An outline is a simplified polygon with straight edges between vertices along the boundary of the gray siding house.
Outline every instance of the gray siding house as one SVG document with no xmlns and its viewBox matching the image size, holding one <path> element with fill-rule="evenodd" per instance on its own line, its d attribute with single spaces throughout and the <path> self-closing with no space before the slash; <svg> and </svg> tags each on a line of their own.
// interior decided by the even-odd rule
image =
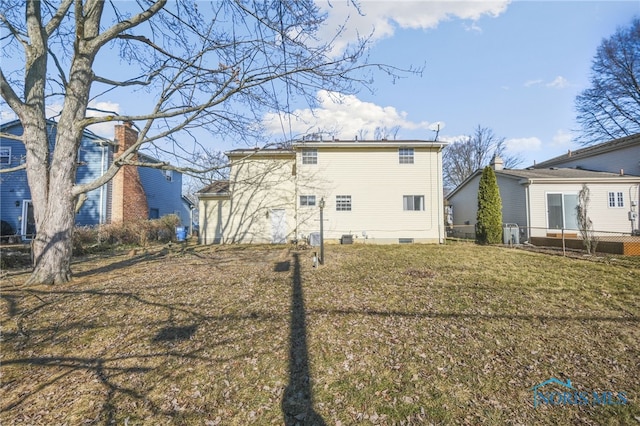
<svg viewBox="0 0 640 426">
<path fill-rule="evenodd" d="M 492 165 L 495 171 L 502 201 L 503 223 L 517 224 L 519 229 L 519 241 L 523 242 L 532 237 L 556 236 L 564 230 L 574 233 L 578 230 L 576 210 L 578 194 L 584 183 L 590 188 L 591 198 L 589 208 L 589 215 L 596 231 L 628 234 L 637 229 L 637 220 L 630 220 L 629 213 L 638 200 L 638 189 L 640 185 L 640 176 L 566 168 L 529 169 L 508 170 L 501 168 L 501 161 L 493 161 Z M 447 196 L 453 223 L 452 236 L 466 238 L 474 238 L 477 210 L 477 197 L 479 181 L 482 171 L 478 170 Z"/>
</svg>

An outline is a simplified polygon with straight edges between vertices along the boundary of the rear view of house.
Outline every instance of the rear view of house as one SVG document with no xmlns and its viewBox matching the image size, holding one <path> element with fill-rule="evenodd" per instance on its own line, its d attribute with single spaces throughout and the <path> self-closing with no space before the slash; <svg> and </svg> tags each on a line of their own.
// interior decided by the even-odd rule
<svg viewBox="0 0 640 426">
<path fill-rule="evenodd" d="M 446 144 L 430 141 L 334 141 L 301 141 L 286 149 L 260 150 L 237 150 L 228 152 L 231 168 L 229 182 L 218 182 L 200 191 L 200 242 L 204 244 L 219 243 L 281 243 L 292 240 L 307 239 L 320 232 L 319 213 L 322 206 L 324 219 L 324 239 L 337 241 L 342 240 L 369 243 L 392 243 L 415 242 L 438 243 L 444 240 L 442 185 L 442 149 Z"/>
</svg>

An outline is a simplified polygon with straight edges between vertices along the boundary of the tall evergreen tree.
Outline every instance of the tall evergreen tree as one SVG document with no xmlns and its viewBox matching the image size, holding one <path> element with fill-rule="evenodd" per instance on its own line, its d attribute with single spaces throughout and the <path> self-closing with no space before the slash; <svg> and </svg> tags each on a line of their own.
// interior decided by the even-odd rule
<svg viewBox="0 0 640 426">
<path fill-rule="evenodd" d="M 490 166 L 486 166 L 483 170 L 479 183 L 478 198 L 478 204 L 476 230 L 476 242 L 479 244 L 500 244 L 502 236 L 502 204 L 496 177 L 494 171 Z"/>
</svg>

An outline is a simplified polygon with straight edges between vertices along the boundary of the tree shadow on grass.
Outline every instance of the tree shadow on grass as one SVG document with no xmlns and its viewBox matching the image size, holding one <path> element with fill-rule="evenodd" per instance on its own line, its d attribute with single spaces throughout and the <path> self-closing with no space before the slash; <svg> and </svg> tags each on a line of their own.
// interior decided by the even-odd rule
<svg viewBox="0 0 640 426">
<path fill-rule="evenodd" d="M 289 345 L 289 383 L 284 393 L 281 406 L 283 413 L 285 425 L 326 425 L 325 420 L 313 409 L 313 394 L 312 390 L 307 339 L 306 317 L 299 259 L 298 253 L 294 253 L 292 284 L 290 332 Z M 289 262 L 280 262 L 275 269 L 284 271 L 289 269 Z"/>
<path fill-rule="evenodd" d="M 180 345 L 195 338 L 202 325 L 231 324 L 248 321 L 255 322 L 277 322 L 284 318 L 280 315 L 258 312 L 223 315 L 210 315 L 187 305 L 155 300 L 134 292 L 121 291 L 64 289 L 49 290 L 27 289 L 12 289 L 3 295 L 8 304 L 8 316 L 18 323 L 17 330 L 3 334 L 3 343 L 14 347 L 21 353 L 30 354 L 24 357 L 4 357 L 1 368 L 38 368 L 37 378 L 27 390 L 12 393 L 12 389 L 21 388 L 19 376 L 14 374 L 14 378 L 1 380 L 3 393 L 7 397 L 0 401 L 0 418 L 16 413 L 60 384 L 80 374 L 88 373 L 94 377 L 104 391 L 92 416 L 92 424 L 114 424 L 122 414 L 121 402 L 123 397 L 133 401 L 153 415 L 171 418 L 201 418 L 200 412 L 161 405 L 157 398 L 150 396 L 150 386 L 138 386 L 147 374 L 155 374 L 159 360 L 172 359 L 190 360 L 199 364 L 224 363 L 245 359 L 250 353 L 243 349 L 229 356 L 212 357 L 209 352 L 212 347 L 235 345 L 239 337 L 221 338 L 215 341 L 207 341 L 205 345 Z M 63 341 L 63 336 L 82 330 L 90 333 L 94 330 L 98 331 L 106 325 L 94 320 L 78 320 L 64 323 L 39 326 L 32 323 L 32 318 L 44 309 L 52 309 L 52 304 L 75 298 L 117 299 L 122 304 L 158 309 L 166 314 L 156 320 L 144 324 L 147 329 L 155 330 L 155 334 L 148 335 L 152 344 L 148 351 L 138 349 L 118 350 L 115 342 L 103 351 L 72 356 L 62 355 L 46 355 L 42 347 Z M 20 308 L 25 296 L 36 297 L 40 302 L 29 308 Z M 244 334 L 244 339 L 258 339 L 258 333 Z M 118 324 L 107 325 L 117 328 Z"/>
</svg>

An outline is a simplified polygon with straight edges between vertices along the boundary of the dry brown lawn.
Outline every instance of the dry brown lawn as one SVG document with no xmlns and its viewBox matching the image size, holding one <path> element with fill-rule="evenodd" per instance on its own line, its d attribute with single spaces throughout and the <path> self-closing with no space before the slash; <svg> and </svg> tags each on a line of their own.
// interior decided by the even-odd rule
<svg viewBox="0 0 640 426">
<path fill-rule="evenodd" d="M 39 425 L 116 425 L 379 424 L 640 424 L 640 261 L 610 257 L 596 261 L 561 257 L 506 248 L 453 244 L 449 245 L 327 246 L 326 265 L 313 269 L 310 251 L 296 251 L 284 246 L 249 246 L 157 248 L 133 256 L 123 253 L 78 259 L 74 264 L 75 279 L 68 285 L 53 287 L 25 287 L 25 272 L 5 271 L 1 285 L 0 423 Z M 627 404 L 543 405 L 534 408 L 532 387 L 552 377 L 571 382 L 578 392 L 611 392 L 611 401 Z M 563 388 L 548 384 L 546 391 L 563 392 Z"/>
</svg>

